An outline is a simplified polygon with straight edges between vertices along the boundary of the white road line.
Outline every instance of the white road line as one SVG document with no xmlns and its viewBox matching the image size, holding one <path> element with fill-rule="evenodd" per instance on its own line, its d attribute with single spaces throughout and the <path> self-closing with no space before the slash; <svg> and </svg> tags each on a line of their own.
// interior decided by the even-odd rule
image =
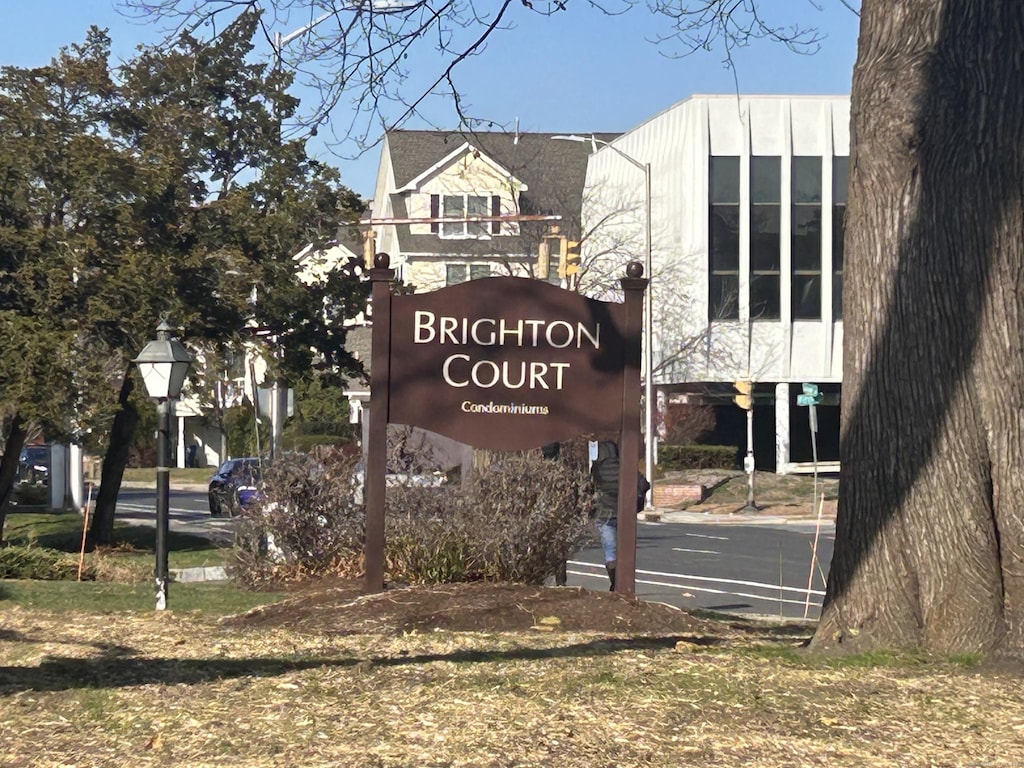
<svg viewBox="0 0 1024 768">
<path fill-rule="evenodd" d="M 717 536 L 701 534 L 689 533 L 683 534 L 688 537 L 700 538 L 727 541 L 729 537 L 721 536 Z"/>
<path fill-rule="evenodd" d="M 691 549 L 676 547 L 672 547 L 671 551 L 687 553 L 708 554 L 712 554 L 716 555 L 723 554 L 719 551 L 709 550 Z"/>
<path fill-rule="evenodd" d="M 658 577 L 670 579 L 686 580 L 696 582 L 732 585 L 764 590 L 776 593 L 787 592 L 803 595 L 807 595 L 807 588 L 789 587 L 777 584 L 769 584 L 749 581 L 699 576 L 697 575 L 650 571 L 637 569 L 637 576 Z M 600 565 L 578 561 L 568 561 L 568 565 L 587 568 L 604 569 Z M 823 597 L 825 593 L 821 590 L 811 589 L 811 594 Z M 662 585 L 676 587 L 681 586 L 673 581 Z M 577 575 L 595 575 L 585 571 L 581 572 L 573 571 Z M 662 582 L 646 581 L 643 583 L 660 584 Z M 696 586 L 692 589 L 701 589 Z"/>
</svg>

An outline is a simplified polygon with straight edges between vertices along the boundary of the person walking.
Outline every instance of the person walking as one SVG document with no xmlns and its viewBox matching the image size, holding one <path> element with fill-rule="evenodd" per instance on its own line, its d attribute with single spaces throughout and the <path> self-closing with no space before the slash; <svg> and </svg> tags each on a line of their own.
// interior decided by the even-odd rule
<svg viewBox="0 0 1024 768">
<path fill-rule="evenodd" d="M 595 505 L 595 522 L 603 550 L 606 568 L 611 584 L 610 590 L 614 591 L 616 586 L 617 544 L 617 523 L 620 463 L 618 445 L 613 441 L 599 441 L 597 448 L 597 455 L 591 466 L 591 474 L 597 494 Z M 636 496 L 637 512 L 643 508 L 645 496 L 650 486 L 646 478 L 638 470 Z"/>
</svg>

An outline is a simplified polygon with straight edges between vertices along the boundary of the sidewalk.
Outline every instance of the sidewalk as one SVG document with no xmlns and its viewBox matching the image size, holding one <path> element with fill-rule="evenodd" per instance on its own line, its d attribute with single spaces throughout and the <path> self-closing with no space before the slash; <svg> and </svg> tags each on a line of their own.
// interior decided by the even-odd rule
<svg viewBox="0 0 1024 768">
<path fill-rule="evenodd" d="M 837 502 L 833 500 L 826 500 L 819 508 L 808 500 L 807 503 L 770 501 L 758 504 L 758 511 L 746 511 L 742 503 L 704 503 L 693 505 L 682 510 L 672 509 L 656 509 L 651 513 L 641 513 L 640 519 L 668 523 L 767 524 L 808 523 L 834 524 Z"/>
</svg>

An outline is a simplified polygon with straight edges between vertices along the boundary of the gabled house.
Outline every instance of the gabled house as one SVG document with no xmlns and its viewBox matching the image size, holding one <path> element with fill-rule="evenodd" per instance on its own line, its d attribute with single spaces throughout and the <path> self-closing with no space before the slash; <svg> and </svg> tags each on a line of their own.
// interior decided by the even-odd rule
<svg viewBox="0 0 1024 768">
<path fill-rule="evenodd" d="M 559 233 L 578 238 L 580 229 L 580 211 L 590 145 L 554 140 L 556 134 L 393 130 L 384 139 L 371 210 L 376 251 L 388 253 L 400 279 L 422 292 L 490 275 L 532 276 L 557 279 L 557 275 L 535 275 L 539 245 L 552 224 L 544 221 L 439 221 L 435 219 L 501 216 L 560 216 Z M 376 223 L 383 219 L 425 219 L 392 225 Z M 615 134 L 601 134 L 602 139 L 612 140 Z"/>
</svg>

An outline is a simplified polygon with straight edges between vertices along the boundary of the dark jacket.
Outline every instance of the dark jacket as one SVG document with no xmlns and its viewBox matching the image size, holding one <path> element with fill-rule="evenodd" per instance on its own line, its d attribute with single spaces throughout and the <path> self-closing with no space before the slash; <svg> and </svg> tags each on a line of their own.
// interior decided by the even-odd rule
<svg viewBox="0 0 1024 768">
<path fill-rule="evenodd" d="M 620 463 L 618 448 L 614 442 L 607 441 L 599 443 L 597 457 L 591 467 L 591 475 L 597 492 L 596 507 L 596 516 L 602 520 L 617 519 Z M 643 474 L 638 471 L 636 493 L 637 513 L 643 508 L 646 493 L 650 486 Z"/>
</svg>

